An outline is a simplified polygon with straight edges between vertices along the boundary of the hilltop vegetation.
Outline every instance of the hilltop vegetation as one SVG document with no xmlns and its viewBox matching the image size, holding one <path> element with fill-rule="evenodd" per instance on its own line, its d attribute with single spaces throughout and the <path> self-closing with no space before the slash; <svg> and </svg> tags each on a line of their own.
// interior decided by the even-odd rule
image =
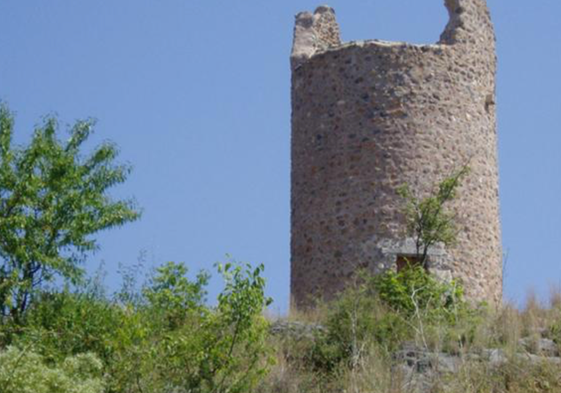
<svg viewBox="0 0 561 393">
<path fill-rule="evenodd" d="M 139 288 L 131 286 L 130 278 L 123 291 L 107 297 L 99 286 L 91 284 L 76 290 L 43 291 L 19 321 L 5 317 L 1 326 L 0 347 L 4 349 L 0 358 L 0 388 L 5 392 L 36 392 L 31 388 L 41 386 L 45 393 L 64 392 L 89 393 L 116 392 L 247 392 L 267 370 L 269 349 L 266 343 L 268 325 L 261 312 L 268 302 L 263 292 L 264 281 L 261 277 L 261 268 L 229 263 L 218 267 L 226 283 L 215 307 L 207 307 L 205 287 L 209 276 L 201 272 L 193 281 L 188 279 L 185 264 L 168 263 L 157 269 L 151 279 Z M 66 390 L 65 385 L 73 385 L 72 390 Z"/>
<path fill-rule="evenodd" d="M 530 297 L 522 311 L 509 304 L 494 309 L 482 304 L 475 306 L 462 301 L 461 286 L 437 283 L 420 267 L 401 273 L 390 272 L 380 277 L 366 277 L 344 293 L 335 301 L 309 313 L 295 315 L 287 321 L 277 322 L 278 327 L 273 329 L 277 361 L 259 392 L 322 393 L 348 392 L 361 393 L 510 393 L 561 392 L 561 294 L 553 290 L 549 305 L 541 305 L 534 297 Z"/>
<path fill-rule="evenodd" d="M 123 289 L 110 296 L 94 281 L 76 290 L 43 291 L 19 322 L 4 317 L 0 330 L 0 391 L 14 393 L 33 392 L 122 393 L 165 392 L 233 393 L 238 392 L 274 393 L 387 392 L 557 392 L 561 390 L 561 295 L 555 293 L 548 308 L 531 299 L 522 312 L 509 305 L 495 311 L 485 306 L 474 307 L 462 301 L 461 286 L 436 282 L 421 267 L 375 277 L 364 275 L 335 301 L 304 313 L 295 313 L 288 319 L 267 319 L 263 311 L 270 300 L 265 297 L 261 267 L 251 269 L 248 265 L 227 264 L 220 268 L 226 284 L 214 307 L 208 306 L 205 289 L 209 275 L 202 273 L 189 280 L 185 264 L 168 263 L 157 269 L 149 280 L 137 287 L 127 277 Z"/>
</svg>

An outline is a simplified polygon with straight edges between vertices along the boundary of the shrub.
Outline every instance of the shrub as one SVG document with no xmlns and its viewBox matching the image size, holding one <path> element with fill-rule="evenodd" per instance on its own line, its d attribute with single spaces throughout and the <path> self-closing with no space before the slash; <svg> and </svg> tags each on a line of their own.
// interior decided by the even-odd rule
<svg viewBox="0 0 561 393">
<path fill-rule="evenodd" d="M 412 266 L 398 272 L 389 270 L 379 275 L 373 276 L 370 280 L 374 291 L 385 304 L 393 310 L 400 313 L 406 317 L 421 316 L 425 318 L 436 320 L 444 320 L 452 322 L 458 317 L 458 312 L 467 308 L 463 298 L 463 289 L 457 282 L 453 281 L 449 283 L 440 281 L 433 277 L 422 266 Z"/>
<path fill-rule="evenodd" d="M 0 352 L 0 392 L 6 393 L 104 393 L 104 382 L 102 376 L 102 363 L 93 354 L 82 354 L 67 358 L 61 362 L 51 365 L 40 355 L 34 352 L 13 347 L 9 347 L 4 351 Z"/>
<path fill-rule="evenodd" d="M 18 343 L 23 346 L 31 345 L 42 354 L 51 359 L 60 360 L 66 357 L 82 353 L 92 352 L 105 362 L 109 361 L 113 355 L 115 336 L 125 317 L 122 309 L 116 305 L 104 299 L 100 299 L 85 293 L 74 293 L 67 290 L 60 292 L 43 293 L 29 310 L 20 329 L 22 333 L 12 338 Z"/>
<path fill-rule="evenodd" d="M 34 367 L 47 367 L 45 372 L 60 374 L 70 370 L 70 359 L 81 359 L 84 353 L 94 353 L 106 378 L 104 382 L 108 393 L 176 392 L 207 393 L 234 393 L 250 391 L 269 367 L 268 323 L 263 316 L 263 308 L 271 302 L 264 294 L 263 267 L 251 268 L 251 266 L 229 263 L 218 268 L 225 281 L 225 287 L 218 297 L 218 303 L 214 308 L 206 305 L 206 288 L 209 277 L 207 273 L 199 273 L 194 280 L 187 276 L 188 270 L 184 264 L 169 263 L 157 269 L 153 277 L 140 288 L 139 295 L 108 298 L 97 288 L 80 292 L 64 291 L 43 293 L 33 304 L 19 323 L 5 324 L 0 329 L 0 349 L 4 346 L 33 349 L 32 355 L 24 354 Z M 45 389 L 50 382 L 34 381 Z"/>
<path fill-rule="evenodd" d="M 190 281 L 187 276 L 188 270 L 186 266 L 182 263 L 176 263 L 170 262 L 156 269 L 156 274 L 151 280 L 148 286 L 144 288 L 143 295 L 146 300 L 149 311 L 152 315 L 154 319 L 168 326 L 160 326 L 160 329 L 173 329 L 178 327 L 188 319 L 193 317 L 193 314 L 199 314 L 204 313 L 206 309 L 205 304 L 207 292 L 205 288 L 208 284 L 210 276 L 204 272 L 200 272 L 197 276 L 195 281 Z"/>
<path fill-rule="evenodd" d="M 406 321 L 400 314 L 392 312 L 380 299 L 365 279 L 344 291 L 329 307 L 325 323 L 325 329 L 318 332 L 315 342 L 310 353 L 310 358 L 308 362 L 315 370 L 324 373 L 334 373 L 341 365 L 353 367 L 365 353 L 369 352 L 373 346 L 378 346 L 388 353 L 397 348 L 397 344 L 408 337 L 408 332 Z"/>
<path fill-rule="evenodd" d="M 374 351 L 388 355 L 396 351 L 407 340 L 419 341 L 428 348 L 437 329 L 440 341 L 462 341 L 462 345 L 467 341 L 473 340 L 477 312 L 471 309 L 463 299 L 461 287 L 454 282 L 450 283 L 440 282 L 419 266 L 406 269 L 400 272 L 388 271 L 379 275 L 372 276 L 360 274 L 354 285 L 344 291 L 329 307 L 325 324 L 325 330 L 319 331 L 310 351 L 308 364 L 316 371 L 331 374 L 341 366 L 354 368 L 359 364 L 365 355 Z"/>
<path fill-rule="evenodd" d="M 187 271 L 184 265 L 171 263 L 159 269 L 149 285 L 143 290 L 146 300 L 137 310 L 130 309 L 123 325 L 118 330 L 118 348 L 113 368 L 111 386 L 115 391 L 137 392 L 182 391 L 196 393 L 234 393 L 250 391 L 268 368 L 268 347 L 266 342 L 268 325 L 262 314 L 263 308 L 270 303 L 264 294 L 264 281 L 261 276 L 262 266 L 253 269 L 248 265 L 227 264 L 218 268 L 225 280 L 225 287 L 218 299 L 218 305 L 214 308 L 203 305 L 204 290 L 208 277 L 201 273 L 193 283 L 185 275 Z"/>
</svg>

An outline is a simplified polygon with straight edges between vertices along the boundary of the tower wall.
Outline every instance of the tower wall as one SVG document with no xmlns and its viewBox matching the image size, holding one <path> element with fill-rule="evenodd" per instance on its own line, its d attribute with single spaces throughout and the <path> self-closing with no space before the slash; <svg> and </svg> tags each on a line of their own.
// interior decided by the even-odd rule
<svg viewBox="0 0 561 393">
<path fill-rule="evenodd" d="M 502 255 L 499 212 L 495 88 L 496 57 L 494 32 L 485 0 L 445 0 L 451 18 L 438 44 L 429 45 L 385 42 L 376 40 L 341 43 L 334 11 L 323 5 L 314 14 L 302 13 L 297 16 L 292 58 L 292 106 L 291 291 L 295 306 L 308 306 L 315 298 L 331 299 L 361 267 L 377 272 L 395 267 L 398 256 L 414 253 L 413 241 L 404 232 L 403 201 L 395 192 L 398 187 L 406 183 L 423 196 L 430 192 L 432 186 L 468 162 L 472 172 L 463 181 L 457 198 L 450 207 L 455 210 L 460 231 L 456 245 L 447 247 L 438 245 L 429 251 L 430 270 L 440 276 L 458 278 L 463 282 L 468 298 L 498 303 L 502 295 Z"/>
</svg>

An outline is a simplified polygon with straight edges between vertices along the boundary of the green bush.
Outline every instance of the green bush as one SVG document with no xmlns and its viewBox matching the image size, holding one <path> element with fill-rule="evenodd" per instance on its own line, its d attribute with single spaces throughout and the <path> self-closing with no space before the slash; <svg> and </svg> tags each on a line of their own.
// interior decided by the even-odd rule
<svg viewBox="0 0 561 393">
<path fill-rule="evenodd" d="M 377 352 L 389 354 L 397 350 L 407 340 L 419 341 L 428 346 L 435 328 L 444 331 L 442 339 L 451 341 L 458 340 L 466 341 L 472 339 L 475 314 L 463 299 L 462 287 L 454 282 L 446 283 L 438 281 L 421 267 L 411 267 L 400 272 L 390 271 L 374 276 L 359 274 L 355 284 L 341 293 L 337 300 L 329 305 L 324 330 L 319 332 L 309 353 L 307 364 L 317 371 L 329 374 L 339 369 L 341 365 L 351 367 L 359 363 L 361 358 L 375 347 Z"/>
<path fill-rule="evenodd" d="M 412 266 L 398 272 L 389 270 L 370 279 L 374 291 L 385 304 L 393 310 L 407 317 L 418 316 L 435 320 L 444 320 L 452 322 L 457 318 L 459 312 L 467 307 L 463 297 L 463 288 L 456 282 L 442 282 L 436 279 L 421 266 Z"/>
<path fill-rule="evenodd" d="M 206 282 L 205 276 L 199 276 L 196 283 L 188 283 L 175 275 L 184 271 L 180 266 L 169 265 L 158 273 L 148 291 L 149 304 L 146 312 L 151 315 L 151 310 L 162 312 L 161 299 L 166 299 L 165 314 L 175 316 L 174 324 L 166 326 L 153 334 L 153 341 L 149 343 L 151 350 L 142 352 L 147 360 L 142 375 L 138 376 L 138 384 L 146 386 L 145 391 L 161 391 L 179 389 L 195 393 L 226 393 L 249 392 L 268 368 L 268 348 L 266 343 L 268 324 L 261 314 L 269 301 L 264 294 L 264 281 L 261 276 L 262 266 L 253 269 L 249 266 L 227 264 L 218 268 L 225 280 L 225 288 L 219 296 L 217 307 L 212 310 L 201 306 L 202 287 Z M 183 315 L 183 319 L 178 323 L 178 315 Z"/>
<path fill-rule="evenodd" d="M 218 268 L 225 280 L 225 288 L 218 297 L 218 306 L 210 307 L 205 304 L 206 288 L 209 277 L 206 273 L 200 273 L 193 282 L 187 276 L 187 267 L 183 264 L 169 263 L 157 269 L 155 275 L 141 290 L 142 298 L 140 302 L 123 306 L 124 318 L 114 334 L 114 357 L 108 365 L 110 391 L 133 393 L 169 391 L 183 391 L 195 393 L 224 393 L 249 392 L 268 368 L 268 347 L 266 341 L 269 326 L 262 315 L 264 307 L 270 303 L 264 294 L 264 280 L 261 276 L 263 266 L 253 269 L 248 265 L 227 264 Z"/>
<path fill-rule="evenodd" d="M 46 361 L 43 356 L 33 352 L 9 346 L 5 351 L 0 351 L 0 393 L 103 393 L 105 387 L 102 375 L 102 362 L 91 354 L 82 354 L 64 359 L 61 363 L 52 364 Z"/>
<path fill-rule="evenodd" d="M 396 349 L 397 345 L 409 336 L 406 320 L 398 313 L 392 312 L 380 299 L 366 279 L 356 285 L 349 288 L 340 295 L 337 300 L 329 305 L 325 326 L 325 330 L 318 332 L 308 363 L 317 371 L 328 373 L 335 371 L 342 365 L 351 366 L 375 345 L 384 349 L 387 354 Z"/>
<path fill-rule="evenodd" d="M 34 303 L 25 316 L 24 325 L 20 328 L 22 332 L 13 338 L 19 345 L 31 345 L 42 354 L 57 361 L 73 355 L 90 352 L 94 353 L 105 362 L 110 361 L 114 351 L 115 332 L 119 329 L 125 317 L 123 310 L 116 305 L 104 299 L 100 299 L 86 293 L 73 293 L 66 290 L 61 292 L 43 293 Z"/>
<path fill-rule="evenodd" d="M 149 312 L 152 316 L 152 321 L 164 324 L 158 329 L 172 330 L 179 327 L 190 319 L 199 317 L 207 311 L 205 304 L 207 292 L 205 288 L 208 284 L 210 276 L 205 272 L 200 272 L 197 276 L 195 281 L 190 281 L 187 276 L 188 270 L 184 264 L 170 262 L 156 269 L 156 275 L 152 278 L 147 286 L 143 289 L 142 293 L 147 303 L 147 308 L 144 312 Z"/>
<path fill-rule="evenodd" d="M 225 281 L 225 287 L 218 297 L 217 305 L 213 308 L 206 303 L 206 288 L 209 278 L 207 273 L 199 273 L 193 281 L 187 275 L 188 271 L 184 264 L 169 263 L 157 269 L 153 277 L 134 294 L 123 295 L 122 290 L 117 297 L 109 298 L 98 288 L 76 292 L 65 290 L 58 292 L 46 292 L 36 299 L 19 323 L 4 323 L 0 329 L 0 348 L 10 346 L 33 349 L 32 364 L 48 365 L 57 369 L 67 364 L 69 360 L 92 352 L 100 362 L 105 378 L 106 393 L 129 393 L 185 391 L 195 393 L 226 393 L 249 392 L 270 366 L 269 346 L 267 342 L 268 324 L 263 315 L 264 308 L 270 301 L 264 294 L 263 266 L 252 268 L 248 265 L 229 263 L 218 268 Z"/>
</svg>

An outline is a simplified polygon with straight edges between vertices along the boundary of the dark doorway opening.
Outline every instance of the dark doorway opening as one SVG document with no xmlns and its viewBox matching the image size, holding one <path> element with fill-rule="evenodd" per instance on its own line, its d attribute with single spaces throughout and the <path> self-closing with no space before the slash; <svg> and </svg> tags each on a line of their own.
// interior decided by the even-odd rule
<svg viewBox="0 0 561 393">
<path fill-rule="evenodd" d="M 397 267 L 397 271 L 400 272 L 406 269 L 414 267 L 422 266 L 422 257 L 418 255 L 398 255 L 397 258 L 396 263 Z M 425 268 L 428 272 L 428 270 L 425 265 Z"/>
</svg>

